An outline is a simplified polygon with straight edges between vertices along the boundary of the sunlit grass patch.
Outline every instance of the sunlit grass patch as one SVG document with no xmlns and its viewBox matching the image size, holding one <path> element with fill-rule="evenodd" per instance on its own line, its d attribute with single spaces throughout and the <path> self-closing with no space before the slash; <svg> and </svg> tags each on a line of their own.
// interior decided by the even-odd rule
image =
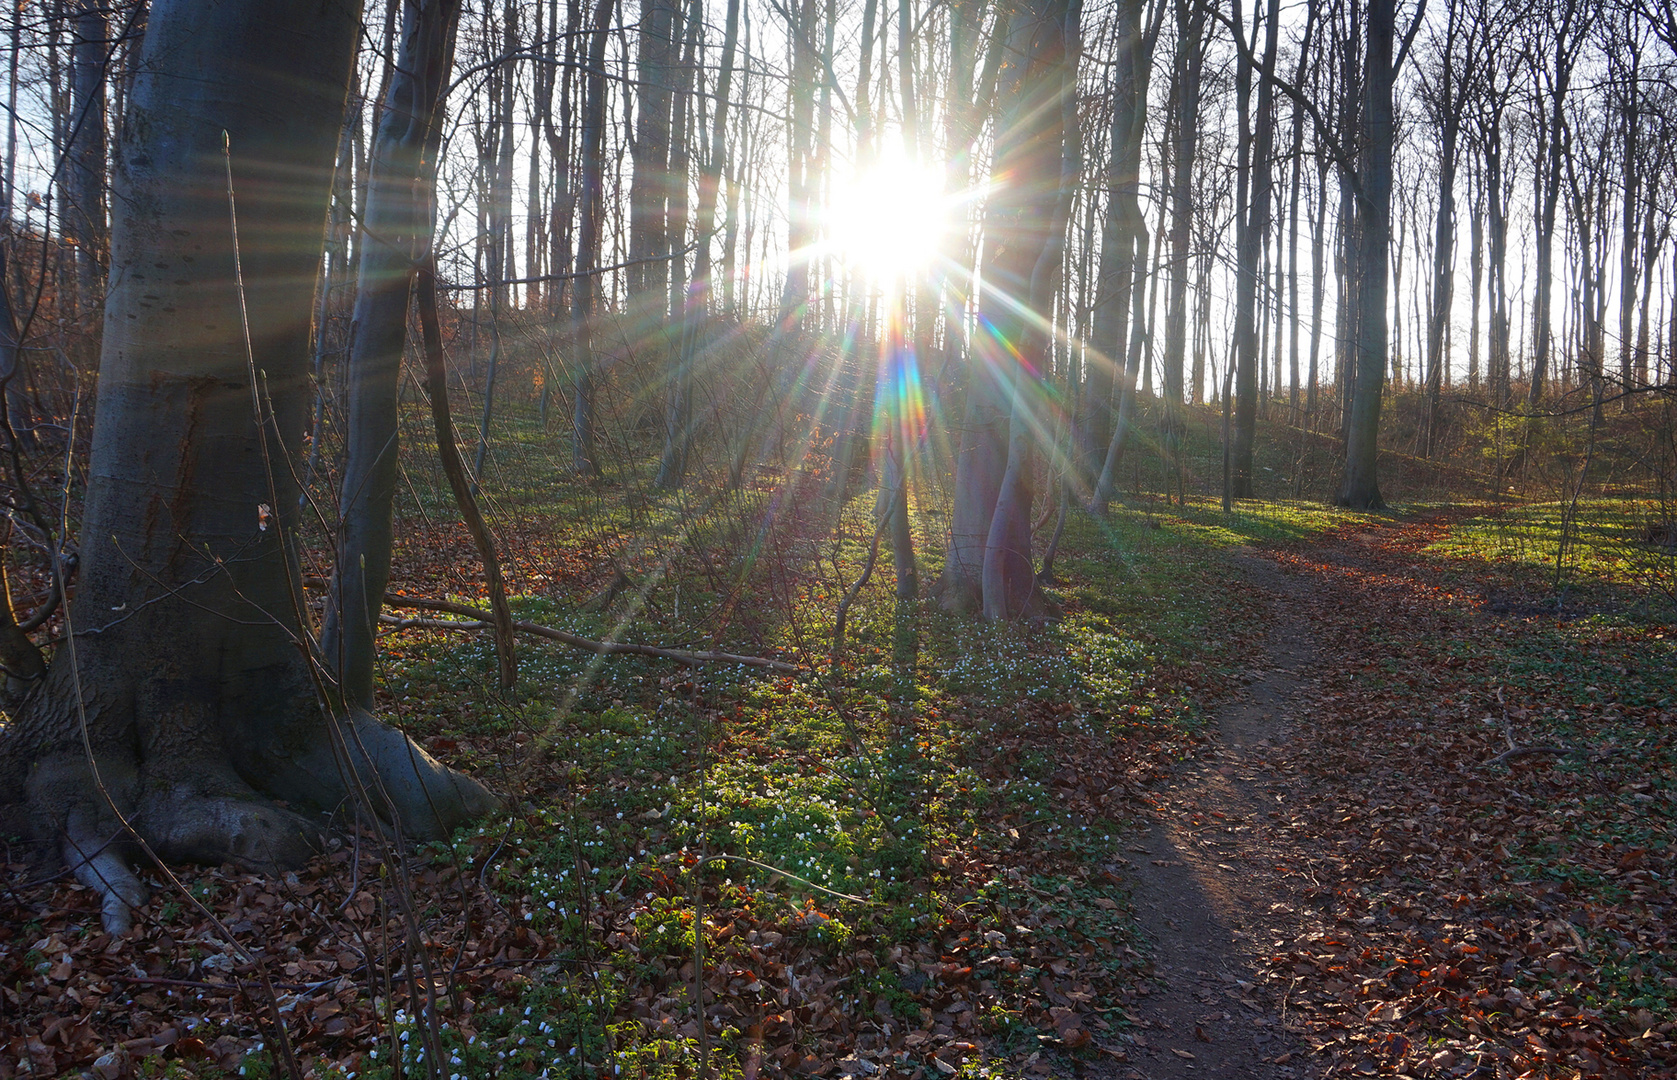
<svg viewBox="0 0 1677 1080">
<path fill-rule="evenodd" d="M 1677 577 L 1677 537 L 1662 505 L 1654 500 L 1622 499 L 1595 499 L 1541 503 L 1512 507 L 1453 525 L 1428 551 L 1447 557 L 1507 564 L 1551 575 L 1556 581 L 1573 580 L 1651 590 L 1671 596 Z"/>
<path fill-rule="evenodd" d="M 1297 500 L 1237 500 L 1229 512 L 1222 511 L 1220 500 L 1208 498 L 1189 499 L 1187 506 L 1160 511 L 1160 527 L 1178 530 L 1214 547 L 1225 548 L 1248 544 L 1276 544 L 1302 541 L 1345 525 L 1384 517 L 1333 507 L 1319 501 Z"/>
</svg>

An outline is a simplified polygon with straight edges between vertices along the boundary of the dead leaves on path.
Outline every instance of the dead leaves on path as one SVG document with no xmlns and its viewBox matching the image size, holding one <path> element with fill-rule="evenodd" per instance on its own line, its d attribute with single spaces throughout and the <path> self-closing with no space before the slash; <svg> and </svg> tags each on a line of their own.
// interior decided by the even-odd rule
<svg viewBox="0 0 1677 1080">
<path fill-rule="evenodd" d="M 1677 1075 L 1677 1040 L 1669 1003 L 1677 1000 L 1677 967 L 1672 956 L 1671 744 L 1674 737 L 1672 703 L 1629 705 L 1604 692 L 1569 727 L 1596 740 L 1573 756 L 1516 757 L 1504 768 L 1492 760 L 1542 729 L 1558 702 L 1554 687 L 1497 659 L 1520 651 L 1535 634 L 1528 621 L 1498 622 L 1438 564 L 1419 555 L 1436 526 L 1410 523 L 1326 546 L 1281 552 L 1276 561 L 1318 585 L 1280 618 L 1309 618 L 1323 650 L 1319 681 L 1298 708 L 1294 736 L 1271 760 L 1285 798 L 1274 824 L 1309 855 L 1309 867 L 1283 868 L 1299 888 L 1304 934 L 1272 942 L 1267 974 L 1284 987 L 1331 1075 L 1497 1076 L 1642 1078 Z"/>
</svg>

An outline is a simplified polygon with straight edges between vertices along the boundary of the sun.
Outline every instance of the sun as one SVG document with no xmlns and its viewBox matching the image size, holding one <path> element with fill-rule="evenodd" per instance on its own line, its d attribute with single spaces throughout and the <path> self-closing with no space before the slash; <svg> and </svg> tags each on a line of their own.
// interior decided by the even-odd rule
<svg viewBox="0 0 1677 1080">
<path fill-rule="evenodd" d="M 829 244 L 845 265 L 880 283 L 926 271 L 937 257 L 944 240 L 949 217 L 942 170 L 911 160 L 899 152 L 888 153 L 848 181 L 835 186 L 824 217 Z"/>
</svg>

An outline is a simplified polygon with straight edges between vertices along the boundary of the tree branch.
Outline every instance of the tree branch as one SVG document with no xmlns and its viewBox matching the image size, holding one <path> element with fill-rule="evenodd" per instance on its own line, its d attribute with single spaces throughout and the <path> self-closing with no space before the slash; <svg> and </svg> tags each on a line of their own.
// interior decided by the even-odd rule
<svg viewBox="0 0 1677 1080">
<path fill-rule="evenodd" d="M 524 621 L 514 621 L 511 625 L 513 630 L 565 644 L 600 655 L 636 655 L 669 660 L 689 666 L 707 663 L 728 663 L 791 674 L 801 671 L 797 665 L 768 658 L 714 651 L 691 651 L 612 641 L 596 641 L 562 630 Z M 453 623 L 442 620 L 397 620 L 395 625 L 403 623 L 431 629 L 476 630 L 487 628 L 493 620 L 491 614 L 479 608 L 447 601 L 387 594 L 384 600 L 387 607 L 444 612 L 476 620 L 472 623 Z"/>
</svg>

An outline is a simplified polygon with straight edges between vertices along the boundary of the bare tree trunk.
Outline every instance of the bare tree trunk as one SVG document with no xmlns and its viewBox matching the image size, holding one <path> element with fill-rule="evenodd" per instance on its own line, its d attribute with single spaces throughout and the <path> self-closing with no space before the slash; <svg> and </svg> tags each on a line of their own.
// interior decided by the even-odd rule
<svg viewBox="0 0 1677 1080">
<path fill-rule="evenodd" d="M 1056 0 L 1035 0 L 1012 14 L 1005 34 L 1014 61 L 1003 67 L 998 95 L 1000 107 L 992 173 L 1021 178 L 997 191 L 987 202 L 979 325 L 985 329 L 974 341 L 965 415 L 957 454 L 950 543 L 941 590 L 943 607 L 999 618 L 1026 615 L 1039 600 L 1031 570 L 1028 432 L 1035 383 L 1031 377 L 1046 349 L 1029 315 L 1033 272 L 1047 243 L 1046 224 L 1035 205 L 1034 186 L 1058 174 L 1061 158 L 1060 60 L 1064 47 L 1065 8 Z"/>
<path fill-rule="evenodd" d="M 742 229 L 742 214 L 749 216 L 748 193 L 744 191 L 742 181 L 749 165 L 750 137 L 751 128 L 749 110 L 737 110 L 737 131 L 735 149 L 722 175 L 727 183 L 727 193 L 721 267 L 723 292 L 721 308 L 725 319 L 736 320 L 742 318 L 738 264 L 738 254 Z M 740 18 L 744 60 L 739 66 L 742 99 L 749 99 L 751 82 L 749 19 L 749 8 L 742 6 Z"/>
<path fill-rule="evenodd" d="M 7 123 L 4 171 L 4 191 L 0 195 L 0 224 L 5 225 L 9 234 L 15 210 L 17 149 L 19 61 L 22 47 L 21 34 L 25 8 L 21 5 L 13 5 L 13 16 L 10 29 L 10 46 L 8 60 Z"/>
<path fill-rule="evenodd" d="M 1130 187 L 1139 185 L 1139 160 L 1133 182 L 1127 172 L 1135 113 L 1146 105 L 1137 100 L 1140 85 L 1136 73 L 1136 52 L 1140 44 L 1141 0 L 1122 0 L 1114 12 L 1117 40 L 1113 63 L 1106 214 L 1102 224 L 1099 267 L 1091 313 L 1093 358 L 1085 404 L 1086 437 L 1091 453 L 1085 482 L 1091 490 L 1091 506 L 1095 506 L 1107 448 L 1113 441 L 1115 416 L 1134 374 L 1126 370 L 1127 344 L 1126 328 L 1134 279 L 1134 233 L 1141 217 Z"/>
<path fill-rule="evenodd" d="M 349 261 L 349 234 L 353 232 L 354 170 L 356 123 L 361 111 L 361 104 L 356 95 L 358 86 L 353 72 L 350 99 L 345 109 L 335 167 L 325 250 L 322 256 L 314 322 L 314 337 L 311 363 L 314 387 L 314 409 L 308 441 L 308 455 L 302 485 L 304 499 L 320 468 L 322 456 L 321 447 L 327 420 L 327 405 L 330 394 L 327 364 L 334 299 L 351 279 L 355 267 Z"/>
<path fill-rule="evenodd" d="M 466 527 L 480 555 L 490 604 L 498 665 L 498 688 L 504 693 L 512 689 L 517 673 L 512 613 L 493 538 L 478 507 L 456 442 L 448 395 L 446 361 L 443 351 L 438 310 L 434 253 L 427 253 L 416 271 L 415 290 L 425 358 L 426 387 L 430 402 L 439 458 Z"/>
<path fill-rule="evenodd" d="M 1075 89 L 1075 74 L 1062 71 L 1080 28 L 1074 18 L 1081 6 L 1074 0 L 1069 8 L 1040 2 L 1014 13 L 1010 30 L 1018 62 L 1007 95 L 1009 106 L 1000 117 L 994 174 L 1020 178 L 1016 195 L 993 197 L 987 209 L 987 231 L 999 250 L 985 261 L 987 322 L 1005 341 L 1019 342 L 1019 357 L 1010 374 L 1011 405 L 1005 464 L 986 541 L 981 576 L 983 615 L 993 621 L 1027 618 L 1041 610 L 1042 599 L 1032 562 L 1033 445 L 1044 423 L 1039 401 L 1041 373 L 1047 371 L 1048 339 L 1042 329 L 1051 311 L 1050 276 L 1053 270 L 1051 224 L 1031 212 L 1032 193 L 1063 168 L 1064 110 L 1058 97 Z M 991 285 L 1025 301 L 1027 314 L 1003 313 L 989 293 Z M 1006 362 L 1001 355 L 991 354 L 985 362 Z"/>
<path fill-rule="evenodd" d="M 728 107 L 739 28 L 741 0 L 729 0 L 710 140 L 710 153 L 699 179 L 699 197 L 695 227 L 696 255 L 681 321 L 681 350 L 667 403 L 666 440 L 655 485 L 666 490 L 678 488 L 684 482 L 693 432 L 692 394 L 694 368 L 698 360 L 702 332 L 707 321 L 712 289 L 712 247 L 720 180 L 725 170 Z"/>
<path fill-rule="evenodd" d="M 549 24 L 552 38 L 562 37 L 564 43 L 560 67 L 545 86 L 546 96 L 540 109 L 544 132 L 555 173 L 555 188 L 551 199 L 549 229 L 550 273 L 567 276 L 573 269 L 572 232 L 576 206 L 576 186 L 573 182 L 573 89 L 577 84 L 577 41 L 585 33 L 582 0 L 565 0 L 566 15 L 563 34 L 559 35 L 557 20 L 558 0 L 549 0 L 553 5 Z M 550 317 L 557 320 L 564 311 L 569 292 L 569 280 L 561 277 L 546 290 L 547 308 Z M 559 99 L 559 121 L 555 127 L 550 99 L 555 87 L 553 80 L 557 80 Z M 553 45 L 557 54 L 557 39 Z"/>
<path fill-rule="evenodd" d="M 1196 311 L 1194 319 L 1195 330 L 1192 365 L 1191 392 L 1193 402 L 1198 405 L 1205 401 L 1206 349 L 1209 332 L 1210 306 L 1210 294 L 1209 285 L 1211 269 L 1213 244 L 1207 243 L 1201 246 L 1201 252 L 1196 261 L 1195 283 Z"/>
<path fill-rule="evenodd" d="M 58 845 L 73 872 L 101 896 L 106 928 L 122 932 L 145 889 L 126 865 L 137 840 L 158 856 L 267 869 L 298 865 L 311 854 L 317 825 L 275 801 L 318 808 L 366 798 L 409 836 L 436 838 L 495 803 L 480 786 L 438 765 L 404 736 L 361 712 L 322 708 L 294 545 L 298 517 L 292 444 L 305 428 L 308 397 L 308 326 L 344 98 L 360 23 L 357 3 L 275 0 L 260 5 L 154 0 L 129 107 L 115 185 L 112 261 L 79 585 L 69 613 L 73 628 L 30 706 L 0 731 L 5 825 Z"/>
<path fill-rule="evenodd" d="M 630 298 L 644 304 L 657 299 L 656 313 L 662 311 L 668 278 L 659 256 L 668 251 L 665 218 L 671 182 L 668 172 L 673 103 L 671 83 L 676 63 L 678 10 L 680 0 L 643 0 L 640 17 L 636 76 L 639 83 L 639 108 L 631 150 L 633 170 L 629 199 L 630 218 L 627 281 Z"/>
<path fill-rule="evenodd" d="M 685 253 L 690 212 L 688 193 L 688 175 L 691 157 L 693 104 L 698 45 L 702 26 L 702 6 L 695 0 L 691 0 L 687 14 L 679 65 L 672 81 L 672 114 L 667 176 L 666 250 L 670 256 L 667 263 L 668 291 L 666 307 L 669 325 L 678 328 L 676 343 L 679 349 L 679 332 L 687 289 Z M 679 350 L 672 360 L 672 386 L 680 364 Z"/>
<path fill-rule="evenodd" d="M 1358 210 L 1360 228 L 1358 268 L 1357 363 L 1347 435 L 1344 480 L 1335 501 L 1340 505 L 1364 511 L 1384 508 L 1377 477 L 1378 434 L 1383 386 L 1388 357 L 1387 311 L 1388 293 L 1391 169 L 1393 141 L 1393 49 L 1395 33 L 1395 0 L 1370 0 L 1367 10 L 1366 60 L 1364 65 Z"/>
<path fill-rule="evenodd" d="M 789 143 L 787 153 L 787 246 L 789 262 L 776 321 L 780 332 L 788 332 L 800 326 L 808 312 L 810 289 L 810 245 L 814 236 L 813 189 L 817 179 L 812 165 L 815 155 L 812 143 L 814 102 L 817 83 L 826 81 L 824 75 L 818 74 L 809 35 L 816 21 L 817 0 L 802 0 L 788 26 L 792 57 L 791 70 Z M 793 15 L 789 7 L 784 14 Z"/>
<path fill-rule="evenodd" d="M 1261 362 L 1259 333 L 1257 324 L 1262 246 L 1270 226 L 1272 187 L 1270 158 L 1273 150 L 1273 74 L 1279 35 L 1279 0 L 1268 0 L 1263 57 L 1255 74 L 1248 59 L 1242 60 L 1244 86 L 1256 75 L 1258 82 L 1255 125 L 1248 151 L 1243 131 L 1242 148 L 1249 177 L 1246 186 L 1251 202 L 1236 209 L 1244 218 L 1237 241 L 1234 414 L 1231 459 L 1233 499 L 1253 497 L 1253 463 L 1258 405 L 1258 366 Z M 1234 6 L 1236 33 L 1246 33 L 1240 25 L 1240 5 Z M 1251 51 L 1242 47 L 1241 57 L 1250 57 Z"/>
<path fill-rule="evenodd" d="M 1091 513 L 1104 514 L 1111 500 L 1129 431 L 1142 355 L 1141 344 L 1145 333 L 1149 240 L 1139 200 L 1142 143 L 1153 50 L 1163 18 L 1164 3 L 1155 5 L 1153 21 L 1143 29 L 1141 0 L 1126 0 L 1115 13 L 1120 43 L 1115 61 L 1112 126 L 1110 134 L 1111 190 L 1101 252 L 1101 285 L 1111 288 L 1105 300 L 1098 286 L 1093 321 L 1097 365 L 1109 365 L 1112 377 L 1103 376 L 1091 389 L 1090 416 L 1104 426 L 1090 433 L 1091 445 L 1104 450 L 1087 505 Z M 1118 397 L 1116 416 L 1093 398 L 1114 390 Z M 1094 439 L 1104 432 L 1104 444 Z"/>
<path fill-rule="evenodd" d="M 908 348 L 906 318 L 907 292 L 902 282 L 890 287 L 890 301 L 895 309 L 887 320 L 885 348 L 887 352 L 886 405 L 886 426 L 880 450 L 882 461 L 879 496 L 881 523 L 890 533 L 897 600 L 914 600 L 918 595 L 919 583 L 908 504 L 909 456 L 914 445 L 911 412 L 903 407 L 903 386 L 906 376 L 904 359 Z"/>
<path fill-rule="evenodd" d="M 576 385 L 573 412 L 573 470 L 582 475 L 595 475 L 598 471 L 595 443 L 595 398 L 596 362 L 593 351 L 592 330 L 600 249 L 604 167 L 603 153 L 607 89 L 604 57 L 610 30 L 614 0 L 598 0 L 588 46 L 580 146 L 580 189 L 581 213 L 571 311 L 575 350 Z"/>
<path fill-rule="evenodd" d="M 1649 174 L 1645 206 L 1643 232 L 1641 301 L 1636 341 L 1635 376 L 1639 384 L 1648 384 L 1653 374 L 1650 368 L 1650 317 L 1654 302 L 1654 270 L 1669 233 L 1670 223 L 1668 218 L 1660 227 L 1656 225 L 1658 199 L 1657 195 L 1658 171 L 1653 169 Z M 1677 355 L 1672 355 L 1669 366 L 1677 366 Z"/>
<path fill-rule="evenodd" d="M 1288 200 L 1287 246 L 1290 269 L 1287 280 L 1288 306 L 1290 310 L 1289 357 L 1291 423 L 1302 425 L 1298 412 L 1300 391 L 1299 341 L 1300 331 L 1299 292 L 1299 204 L 1303 191 L 1303 110 L 1295 101 L 1292 105 L 1293 134 L 1291 151 L 1292 169 Z M 1306 19 L 1294 85 L 1300 87 L 1304 85 L 1311 53 L 1311 43 L 1317 15 L 1317 3 L 1312 0 L 1307 6 Z"/>
<path fill-rule="evenodd" d="M 1470 156 L 1469 164 L 1470 208 L 1470 326 L 1468 356 L 1468 388 L 1470 393 L 1477 393 L 1480 387 L 1481 371 L 1480 360 L 1481 312 L 1484 260 L 1484 206 L 1483 183 L 1475 171 Z"/>
<path fill-rule="evenodd" d="M 1560 0 L 1559 23 L 1553 30 L 1554 68 L 1548 71 L 1542 59 L 1532 58 L 1534 82 L 1548 81 L 1548 113 L 1543 112 L 1544 98 L 1543 87 L 1539 84 L 1535 97 L 1539 120 L 1539 150 L 1542 158 L 1538 192 L 1536 226 L 1536 276 L 1533 286 L 1533 346 L 1528 401 L 1535 407 L 1541 399 L 1550 359 L 1551 344 L 1553 237 L 1562 176 L 1566 99 L 1574 66 L 1589 20 L 1578 0 Z"/>
<path fill-rule="evenodd" d="M 372 707 L 377 626 L 390 571 L 393 543 L 393 507 L 398 474 L 398 399 L 415 261 L 427 244 L 429 193 L 436 176 L 435 146 L 440 139 L 441 93 L 451 67 L 459 0 L 405 0 L 396 74 L 390 81 L 373 147 L 368 195 L 361 224 L 367 235 L 362 245 L 347 367 L 348 379 L 347 453 L 341 495 L 337 564 L 322 636 L 322 648 L 346 702 L 353 707 Z"/>
<path fill-rule="evenodd" d="M 1310 222 L 1312 235 L 1312 268 L 1313 284 L 1311 334 L 1308 367 L 1305 413 L 1314 430 L 1318 404 L 1319 362 L 1323 323 L 1322 315 L 1326 288 L 1325 261 L 1327 180 L 1328 164 L 1325 159 L 1318 165 L 1316 191 Z"/>
<path fill-rule="evenodd" d="M 1622 144 L 1621 181 L 1622 218 L 1620 242 L 1619 304 L 1619 346 L 1621 383 L 1626 389 L 1635 385 L 1637 376 L 1632 334 L 1633 317 L 1636 304 L 1638 209 L 1639 184 L 1638 151 L 1640 120 L 1640 48 L 1633 34 L 1625 49 L 1631 54 L 1621 102 Z M 1624 407 L 1630 408 L 1630 398 L 1625 398 Z"/>
<path fill-rule="evenodd" d="M 1456 84 L 1455 34 L 1458 5 L 1452 2 L 1447 7 L 1447 22 L 1434 117 L 1440 124 L 1439 174 L 1433 257 L 1433 277 L 1426 346 L 1426 397 L 1423 425 L 1422 455 L 1429 458 L 1434 451 L 1444 367 L 1447 362 L 1445 351 L 1446 334 L 1454 301 L 1455 182 L 1461 113 Z"/>
<path fill-rule="evenodd" d="M 103 295 L 106 239 L 106 212 L 104 190 L 106 178 L 106 124 L 105 91 L 109 31 L 104 8 L 93 0 L 76 0 L 74 12 L 69 130 L 70 140 L 68 178 L 70 217 L 63 223 L 75 243 L 76 293 L 82 315 L 97 312 Z"/>
<path fill-rule="evenodd" d="M 1508 403 L 1512 390 L 1512 354 L 1507 249 L 1507 184 L 1503 168 L 1500 115 L 1499 111 L 1491 123 L 1486 152 L 1486 195 L 1489 211 L 1487 224 L 1489 264 L 1488 272 L 1489 302 L 1488 373 L 1493 400 L 1499 405 Z"/>
<path fill-rule="evenodd" d="M 1193 176 L 1198 143 L 1199 113 L 1204 52 L 1203 41 L 1206 15 L 1202 6 L 1189 0 L 1176 0 L 1176 105 L 1172 167 L 1170 245 L 1170 293 L 1167 301 L 1164 358 L 1165 398 L 1172 408 L 1181 404 L 1187 342 L 1187 316 L 1193 216 Z"/>
</svg>

